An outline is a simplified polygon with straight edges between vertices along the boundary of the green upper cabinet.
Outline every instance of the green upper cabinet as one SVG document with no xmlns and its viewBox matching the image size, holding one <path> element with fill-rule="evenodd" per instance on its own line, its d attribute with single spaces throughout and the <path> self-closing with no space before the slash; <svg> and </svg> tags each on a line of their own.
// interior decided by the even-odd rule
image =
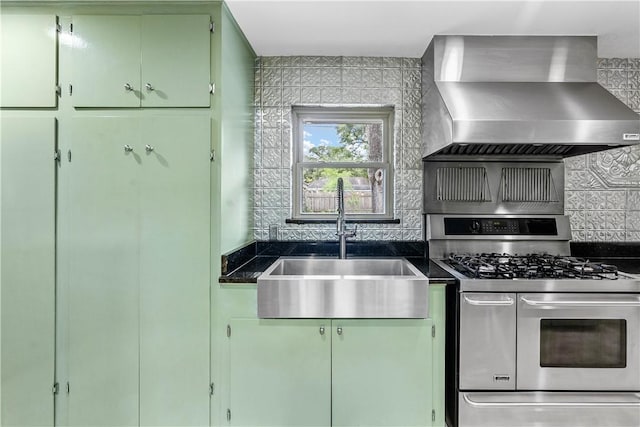
<svg viewBox="0 0 640 427">
<path fill-rule="evenodd" d="M 73 105 L 77 107 L 139 107 L 141 98 L 140 81 L 141 66 L 140 59 L 140 16 L 74 16 L 73 21 L 73 71 L 72 76 L 73 92 L 72 97 Z"/>
<path fill-rule="evenodd" d="M 208 107 L 210 102 L 209 84 L 210 80 L 210 17 L 203 15 L 150 15 L 142 17 L 142 105 L 146 107 Z"/>
<path fill-rule="evenodd" d="M 78 15 L 73 17 L 73 43 L 72 102 L 74 107 L 210 107 L 210 46 L 211 42 L 210 19 L 209 15 L 145 15 L 141 16 Z"/>
<path fill-rule="evenodd" d="M 38 108 L 47 107 L 56 107 L 57 103 L 56 85 L 57 81 L 57 34 L 56 25 L 57 19 L 55 15 L 17 15 L 2 13 L 0 19 L 0 70 L 0 107 L 14 107 L 21 108 L 34 107 Z"/>
</svg>

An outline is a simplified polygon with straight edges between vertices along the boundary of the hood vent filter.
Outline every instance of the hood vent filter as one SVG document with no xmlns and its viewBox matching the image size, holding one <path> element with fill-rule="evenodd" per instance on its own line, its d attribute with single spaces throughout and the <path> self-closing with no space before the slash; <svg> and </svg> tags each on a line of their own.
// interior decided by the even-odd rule
<svg viewBox="0 0 640 427">
<path fill-rule="evenodd" d="M 558 197 L 550 168 L 503 168 L 501 176 L 501 188 L 502 200 L 505 202 L 528 202 L 543 203 L 558 202 Z"/>
<path fill-rule="evenodd" d="M 442 167 L 437 169 L 436 176 L 437 200 L 442 201 L 469 202 L 486 202 L 491 201 L 491 197 L 487 179 L 487 173 L 485 167 Z"/>
</svg>

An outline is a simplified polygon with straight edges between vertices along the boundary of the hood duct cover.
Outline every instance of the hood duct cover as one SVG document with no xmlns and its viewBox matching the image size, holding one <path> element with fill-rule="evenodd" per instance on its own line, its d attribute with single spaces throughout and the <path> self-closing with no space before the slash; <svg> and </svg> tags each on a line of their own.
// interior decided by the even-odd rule
<svg viewBox="0 0 640 427">
<path fill-rule="evenodd" d="M 422 58 L 423 157 L 462 156 L 481 157 L 508 156 L 562 158 L 640 142 L 640 116 L 597 83 L 597 38 L 589 36 L 435 36 Z"/>
</svg>

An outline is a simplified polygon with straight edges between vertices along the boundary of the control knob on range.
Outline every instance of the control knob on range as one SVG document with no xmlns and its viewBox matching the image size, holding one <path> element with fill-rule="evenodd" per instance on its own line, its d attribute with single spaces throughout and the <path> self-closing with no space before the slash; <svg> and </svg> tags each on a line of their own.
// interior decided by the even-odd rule
<svg viewBox="0 0 640 427">
<path fill-rule="evenodd" d="M 481 232 L 481 224 L 479 220 L 472 220 L 470 228 L 472 233 L 477 234 Z"/>
</svg>

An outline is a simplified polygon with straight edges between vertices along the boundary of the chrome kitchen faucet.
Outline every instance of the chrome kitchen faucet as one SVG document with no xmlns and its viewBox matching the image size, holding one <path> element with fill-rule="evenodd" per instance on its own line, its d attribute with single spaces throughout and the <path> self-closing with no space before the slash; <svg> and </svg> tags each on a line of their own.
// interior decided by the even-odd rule
<svg viewBox="0 0 640 427">
<path fill-rule="evenodd" d="M 346 225 L 344 211 L 344 196 L 343 179 L 338 177 L 337 186 L 338 207 L 337 211 L 338 213 L 336 227 L 337 225 L 337 230 L 336 234 L 339 238 L 339 259 L 346 259 L 346 239 L 349 237 L 355 237 L 357 232 L 357 224 L 353 230 L 347 230 Z"/>
</svg>

